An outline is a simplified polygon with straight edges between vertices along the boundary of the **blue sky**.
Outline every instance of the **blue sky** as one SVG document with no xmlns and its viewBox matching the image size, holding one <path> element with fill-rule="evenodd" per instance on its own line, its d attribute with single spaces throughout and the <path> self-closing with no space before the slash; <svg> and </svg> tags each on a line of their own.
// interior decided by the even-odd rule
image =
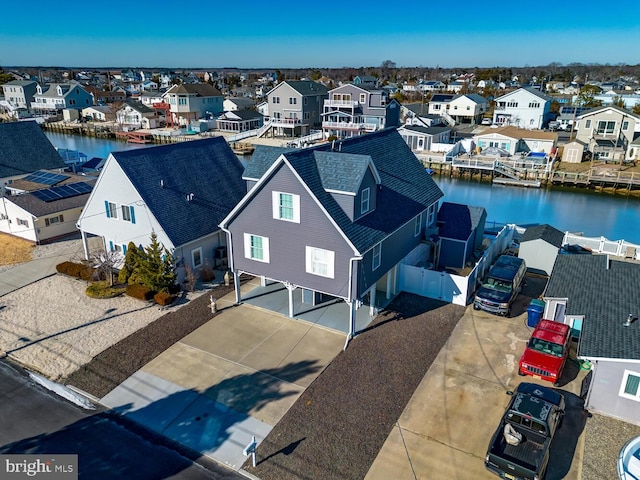
<svg viewBox="0 0 640 480">
<path fill-rule="evenodd" d="M 452 67 L 536 66 L 558 63 L 640 64 L 640 0 L 620 0 L 615 3 L 584 1 L 491 2 L 462 0 L 433 2 L 429 0 L 396 2 L 369 1 L 311 2 L 272 0 L 266 1 L 244 0 L 223 2 L 201 1 L 128 1 L 94 2 L 34 0 L 28 2 L 10 2 L 3 7 L 0 31 L 0 66 L 137 67 L 190 67 L 289 68 L 358 67 L 377 66 L 389 59 L 399 66 Z"/>
</svg>

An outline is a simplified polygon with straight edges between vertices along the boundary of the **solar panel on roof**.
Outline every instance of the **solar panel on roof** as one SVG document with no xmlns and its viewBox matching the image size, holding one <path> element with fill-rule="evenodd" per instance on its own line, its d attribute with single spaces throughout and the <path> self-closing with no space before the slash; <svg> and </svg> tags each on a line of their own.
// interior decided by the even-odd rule
<svg viewBox="0 0 640 480">
<path fill-rule="evenodd" d="M 46 171 L 40 170 L 42 171 L 37 171 L 23 178 L 23 179 L 27 181 L 49 185 L 53 185 L 69 178 L 69 176 Z"/>
<path fill-rule="evenodd" d="M 91 192 L 93 187 L 89 184 L 85 182 L 79 182 L 77 183 L 71 184 L 48 188 L 31 192 L 35 197 L 45 202 L 49 202 L 65 198 L 69 198 Z"/>
</svg>

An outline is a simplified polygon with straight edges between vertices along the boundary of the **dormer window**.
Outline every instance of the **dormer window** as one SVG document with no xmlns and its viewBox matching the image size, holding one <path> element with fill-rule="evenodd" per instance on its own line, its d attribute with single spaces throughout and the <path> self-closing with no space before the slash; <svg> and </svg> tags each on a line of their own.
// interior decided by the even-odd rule
<svg viewBox="0 0 640 480">
<path fill-rule="evenodd" d="M 361 215 L 363 215 L 369 211 L 370 205 L 370 189 L 368 186 L 367 188 L 363 189 L 361 193 Z"/>
</svg>

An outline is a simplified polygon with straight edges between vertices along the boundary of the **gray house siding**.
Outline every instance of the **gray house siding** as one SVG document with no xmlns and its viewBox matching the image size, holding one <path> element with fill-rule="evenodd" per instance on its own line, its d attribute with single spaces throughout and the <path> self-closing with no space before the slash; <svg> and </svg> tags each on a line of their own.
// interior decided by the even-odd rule
<svg viewBox="0 0 640 480">
<path fill-rule="evenodd" d="M 343 194 L 335 193 L 331 194 L 334 199 L 342 209 L 346 213 L 350 220 L 354 221 L 356 198 L 359 203 L 359 197 L 352 195 Z"/>
<path fill-rule="evenodd" d="M 283 165 L 256 195 L 248 205 L 230 226 L 232 246 L 234 253 L 234 269 L 280 281 L 285 281 L 311 289 L 339 297 L 348 297 L 349 260 L 353 255 L 352 249 L 338 236 L 334 226 L 293 174 L 289 168 Z M 334 279 L 305 273 L 305 246 L 317 247 L 335 252 L 334 265 Z M 300 223 L 289 222 L 273 219 L 272 210 L 272 191 L 280 191 L 300 196 Z M 244 248 L 244 233 L 264 236 L 269 238 L 269 263 L 252 260 L 245 257 Z"/>
<path fill-rule="evenodd" d="M 363 259 L 360 263 L 358 269 L 358 282 L 359 290 L 356 297 L 359 298 L 392 268 L 400 262 L 407 254 L 421 242 L 422 236 L 422 226 L 420 235 L 415 236 L 415 226 L 414 219 L 403 226 L 382 242 L 381 259 L 381 265 L 376 270 L 372 270 L 373 250 L 369 250 L 363 255 Z M 426 210 L 422 215 L 422 225 L 424 225 L 424 221 L 426 214 Z"/>
<path fill-rule="evenodd" d="M 640 402 L 619 396 L 625 370 L 633 371 L 640 377 L 640 363 L 634 363 L 622 361 L 596 361 L 595 368 L 591 384 L 591 388 L 586 407 L 588 410 L 598 412 L 636 424 L 640 424 Z"/>
<path fill-rule="evenodd" d="M 466 254 L 471 247 L 471 238 L 465 242 L 465 241 L 441 238 L 441 243 L 438 264 L 439 268 L 444 267 L 463 268 L 466 260 Z"/>
<path fill-rule="evenodd" d="M 372 174 L 370 169 L 367 169 L 367 172 L 360 187 L 354 200 L 354 212 L 355 218 L 361 218 L 361 203 L 362 193 L 366 188 L 370 189 L 369 203 L 370 201 L 369 209 L 369 213 L 376 209 L 377 188 L 377 184 Z"/>
<path fill-rule="evenodd" d="M 386 110 L 385 123 L 384 127 L 396 127 L 401 124 L 400 117 L 400 108 L 399 104 L 393 101 L 387 106 Z"/>
</svg>

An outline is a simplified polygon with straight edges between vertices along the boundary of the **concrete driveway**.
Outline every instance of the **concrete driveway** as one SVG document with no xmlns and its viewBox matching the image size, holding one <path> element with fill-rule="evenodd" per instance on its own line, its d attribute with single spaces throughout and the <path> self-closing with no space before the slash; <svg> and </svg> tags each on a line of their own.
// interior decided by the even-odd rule
<svg viewBox="0 0 640 480">
<path fill-rule="evenodd" d="M 255 434 L 259 443 L 308 386 L 343 348 L 346 335 L 302 321 L 295 320 L 246 304 L 234 305 L 234 293 L 216 301 L 220 314 L 168 349 L 104 397 L 101 402 L 153 430 L 235 469 L 239 469 L 245 459 L 241 452 Z"/>
<path fill-rule="evenodd" d="M 485 470 L 484 459 L 490 438 L 498 424 L 509 399 L 505 392 L 513 389 L 521 381 L 537 382 L 551 387 L 549 383 L 528 377 L 519 377 L 517 373 L 519 359 L 532 330 L 526 326 L 526 314 L 511 318 L 497 317 L 484 312 L 474 311 L 470 305 L 443 349 L 417 389 L 366 476 L 367 480 L 388 479 L 450 478 L 455 479 L 495 479 L 494 475 Z M 547 480 L 563 478 L 579 480 L 584 439 L 583 431 L 587 416 L 582 409 L 583 401 L 578 397 L 585 372 L 581 372 L 574 362 L 565 369 L 560 388 L 564 394 L 568 405 L 564 423 L 552 445 Z"/>
</svg>

